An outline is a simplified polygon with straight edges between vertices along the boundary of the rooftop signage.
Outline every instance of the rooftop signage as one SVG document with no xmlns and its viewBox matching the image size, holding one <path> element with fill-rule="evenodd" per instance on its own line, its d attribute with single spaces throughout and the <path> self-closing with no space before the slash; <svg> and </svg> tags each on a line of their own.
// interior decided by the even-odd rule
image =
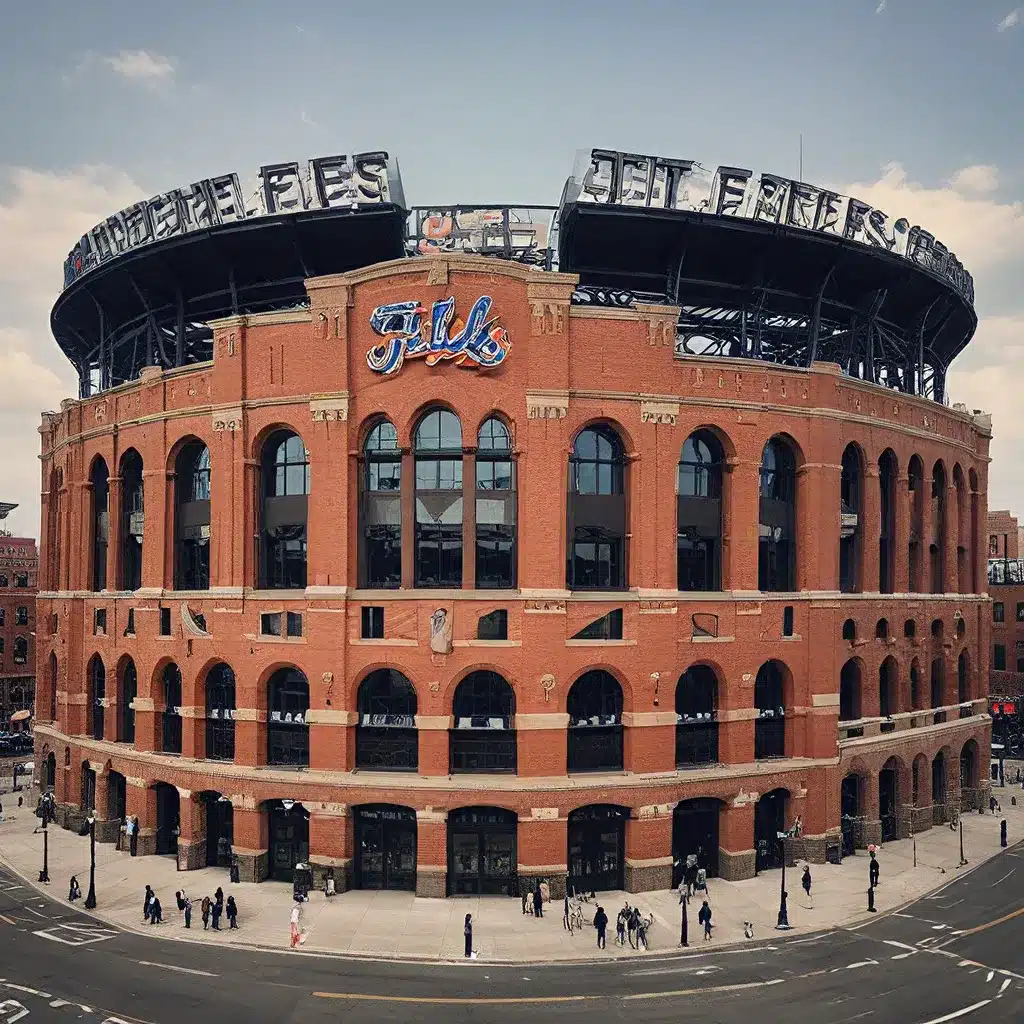
<svg viewBox="0 0 1024 1024">
<path fill-rule="evenodd" d="M 714 171 L 695 161 L 632 154 L 595 148 L 588 158 L 578 159 L 576 169 L 566 188 L 565 200 L 640 208 L 703 212 L 719 216 L 749 219 L 830 234 L 899 255 L 943 278 L 968 302 L 974 304 L 973 279 L 949 249 L 931 233 L 903 218 L 894 218 L 865 202 L 821 187 L 767 173 L 757 174 L 748 169 L 720 166 Z"/>
<path fill-rule="evenodd" d="M 228 173 L 195 182 L 128 207 L 93 227 L 72 250 L 64 264 L 64 285 L 65 289 L 83 274 L 109 260 L 147 244 L 226 224 L 265 216 L 315 210 L 355 208 L 390 203 L 405 207 L 398 166 L 384 150 L 346 156 L 340 155 L 311 159 L 303 170 L 298 162 L 264 165 L 259 171 L 256 191 L 244 190 L 237 173 Z"/>
<path fill-rule="evenodd" d="M 416 301 L 404 301 L 377 306 L 370 316 L 370 328 L 385 341 L 367 351 L 367 364 L 371 370 L 386 375 L 395 374 L 401 369 L 406 359 L 423 358 L 428 366 L 449 360 L 464 368 L 486 370 L 501 365 L 511 350 L 511 342 L 505 329 L 498 324 L 499 316 L 490 316 L 492 299 L 484 295 L 475 301 L 465 322 L 455 315 L 455 297 L 437 300 L 429 308 Z"/>
</svg>

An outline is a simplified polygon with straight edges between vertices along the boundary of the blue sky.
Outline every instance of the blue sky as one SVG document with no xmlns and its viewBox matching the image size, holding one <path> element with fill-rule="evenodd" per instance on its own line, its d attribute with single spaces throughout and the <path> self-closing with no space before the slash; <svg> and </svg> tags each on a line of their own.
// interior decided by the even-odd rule
<svg viewBox="0 0 1024 1024">
<path fill-rule="evenodd" d="M 1024 12 L 1010 0 L 778 0 L 774 2 L 517 2 L 347 3 L 182 2 L 169 4 L 38 1 L 5 6 L 0 52 L 0 88 L 10 101 L 0 115 L 0 309 L 0 373 L 19 386 L 0 401 L 4 498 L 24 504 L 8 524 L 32 535 L 38 530 L 37 410 L 72 392 L 73 378 L 47 332 L 47 313 L 60 283 L 61 259 L 84 228 L 128 202 L 213 173 L 236 170 L 249 180 L 262 163 L 379 148 L 398 156 L 409 201 L 555 203 L 577 149 L 604 146 L 796 175 L 799 133 L 804 133 L 804 179 L 858 190 L 891 213 L 916 218 L 950 244 L 975 276 L 983 327 L 951 378 L 952 399 L 993 410 L 998 432 L 991 504 L 1024 510 L 1024 484 L 1012 479 L 1024 442 L 1015 411 L 1013 347 L 1024 345 L 1024 304 L 1018 283 L 1024 266 L 1024 116 Z"/>
</svg>

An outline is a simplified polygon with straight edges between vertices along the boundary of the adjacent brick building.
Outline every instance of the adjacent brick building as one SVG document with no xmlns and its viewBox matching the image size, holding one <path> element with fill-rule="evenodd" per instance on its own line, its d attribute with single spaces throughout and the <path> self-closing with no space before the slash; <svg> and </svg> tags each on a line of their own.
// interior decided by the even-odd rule
<svg viewBox="0 0 1024 1024">
<path fill-rule="evenodd" d="M 35 669 L 36 598 L 38 565 L 38 551 L 35 539 L 8 536 L 0 530 L 0 731 L 26 729 L 34 701 Z"/>
<path fill-rule="evenodd" d="M 634 891 L 669 885 L 691 851 L 710 871 L 735 880 L 779 863 L 778 831 L 803 824 L 788 853 L 823 860 L 829 845 L 857 845 L 922 829 L 986 798 L 990 726 L 986 708 L 991 610 L 984 583 L 989 419 L 844 377 L 833 363 L 803 368 L 675 354 L 676 307 L 596 308 L 569 304 L 576 278 L 499 261 L 467 257 L 402 260 L 307 283 L 311 308 L 218 321 L 211 363 L 160 372 L 64 407 L 43 419 L 43 589 L 36 770 L 53 787 L 68 825 L 95 806 L 100 839 L 112 841 L 124 813 L 139 817 L 141 853 L 176 853 L 183 868 L 238 858 L 243 878 L 289 877 L 296 860 L 334 871 L 339 885 L 408 887 L 423 895 L 515 891 L 521 878 Z M 448 300 L 461 317 L 484 295 L 512 347 L 501 365 L 483 373 L 436 352 L 389 373 L 374 372 L 390 351 L 368 324 L 385 303 Z"/>
<path fill-rule="evenodd" d="M 1019 536 L 1018 519 L 1008 511 L 991 511 L 988 517 L 988 581 L 992 602 L 992 652 L 989 690 L 992 697 L 1016 697 L 1024 693 L 1024 579 L 1019 552 Z"/>
</svg>

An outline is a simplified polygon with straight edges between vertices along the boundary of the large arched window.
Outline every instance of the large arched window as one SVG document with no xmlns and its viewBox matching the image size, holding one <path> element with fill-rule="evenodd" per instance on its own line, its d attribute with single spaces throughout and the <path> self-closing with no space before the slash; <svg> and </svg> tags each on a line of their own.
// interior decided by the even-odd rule
<svg viewBox="0 0 1024 1024">
<path fill-rule="evenodd" d="M 677 472 L 677 588 L 682 591 L 716 591 L 721 589 L 722 487 L 724 456 L 722 446 L 713 433 L 707 430 L 700 430 L 690 435 L 684 443 Z"/>
<path fill-rule="evenodd" d="M 367 434 L 363 449 L 361 560 L 363 585 L 370 588 L 398 588 L 401 584 L 402 572 L 401 543 L 402 539 L 401 478 L 402 458 L 396 429 L 391 422 L 382 419 Z"/>
<path fill-rule="evenodd" d="M 207 675 L 205 685 L 206 721 L 206 759 L 233 762 L 235 754 L 235 718 L 236 700 L 234 671 L 225 663 L 221 662 L 212 667 Z"/>
<path fill-rule="evenodd" d="M 676 689 L 675 704 L 677 718 L 676 735 L 676 766 L 681 768 L 718 762 L 717 681 L 714 670 L 704 664 L 689 667 L 679 678 Z"/>
<path fill-rule="evenodd" d="M 280 668 L 268 681 L 268 765 L 309 767 L 309 729 L 307 720 L 309 707 L 309 687 L 305 675 L 296 668 Z"/>
<path fill-rule="evenodd" d="M 49 720 L 56 723 L 57 717 L 57 698 L 58 676 L 58 663 L 55 653 L 51 652 L 48 660 L 49 694 Z"/>
<path fill-rule="evenodd" d="M 621 686 L 611 674 L 603 670 L 592 670 L 585 673 L 574 682 L 567 695 L 567 710 L 569 718 L 567 742 L 567 765 L 569 773 L 622 770 L 624 761 L 622 716 L 623 698 Z"/>
<path fill-rule="evenodd" d="M 893 593 L 895 588 L 895 561 L 897 554 L 895 548 L 896 520 L 896 488 L 898 473 L 898 462 L 892 449 L 887 449 L 878 460 L 880 499 L 879 579 L 879 592 L 884 593 Z"/>
<path fill-rule="evenodd" d="M 512 688 L 502 676 L 493 671 L 479 670 L 470 673 L 456 688 L 452 704 L 453 727 L 450 732 L 450 774 L 492 772 L 515 773 L 517 769 L 516 748 L 516 736 L 513 728 L 515 711 L 515 697 Z"/>
<path fill-rule="evenodd" d="M 963 706 L 971 700 L 970 689 L 970 665 L 968 652 L 964 649 L 958 657 L 957 676 L 957 701 Z M 961 708 L 961 717 L 968 717 L 971 713 L 972 709 Z"/>
<path fill-rule="evenodd" d="M 841 592 L 860 592 L 863 588 L 861 564 L 863 544 L 863 473 L 860 451 L 856 445 L 850 443 L 844 450 L 841 462 L 840 526 L 839 555 L 839 580 Z"/>
<path fill-rule="evenodd" d="M 210 451 L 201 441 L 193 440 L 182 447 L 175 461 L 175 542 L 174 585 L 177 590 L 207 590 L 210 584 L 211 484 Z"/>
<path fill-rule="evenodd" d="M 755 680 L 755 706 L 758 716 L 755 722 L 755 759 L 762 759 L 784 757 L 786 752 L 785 733 L 786 710 L 785 705 L 785 667 L 772 659 L 761 666 Z"/>
<path fill-rule="evenodd" d="M 120 590 L 133 591 L 141 588 L 144 533 L 144 500 L 143 461 L 136 449 L 129 449 L 120 461 L 121 491 L 121 568 Z"/>
<path fill-rule="evenodd" d="M 922 537 L 923 529 L 924 474 L 922 459 L 915 453 L 908 462 L 908 496 L 910 519 L 908 550 L 908 583 L 910 592 L 922 592 L 924 588 L 923 579 L 923 549 L 926 545 Z"/>
<path fill-rule="evenodd" d="M 839 718 L 840 722 L 859 720 L 862 716 L 861 700 L 862 680 L 860 662 L 856 659 L 849 659 L 843 666 L 840 677 L 840 703 Z"/>
<path fill-rule="evenodd" d="M 29 646 L 27 637 L 19 635 L 14 638 L 13 647 L 13 662 L 17 665 L 23 665 L 27 663 Z"/>
<path fill-rule="evenodd" d="M 931 484 L 931 507 L 932 513 L 931 536 L 928 540 L 930 560 L 930 589 L 932 593 L 944 593 L 946 588 L 945 571 L 945 562 L 947 543 L 947 479 L 944 465 L 941 460 L 936 462 L 933 468 Z"/>
<path fill-rule="evenodd" d="M 463 526 L 463 493 L 462 434 L 460 421 L 454 413 L 444 409 L 434 409 L 426 414 L 419 422 L 414 433 L 416 523 L 415 528 L 415 586 L 425 588 L 462 588 Z"/>
<path fill-rule="evenodd" d="M 782 438 L 774 437 L 764 446 L 760 471 L 759 536 L 758 575 L 760 591 L 769 592 L 786 592 L 795 590 L 796 542 L 795 504 L 796 500 L 796 461 L 792 447 Z"/>
<path fill-rule="evenodd" d="M 137 695 L 137 670 L 134 662 L 130 657 L 122 666 L 120 672 L 120 689 L 118 701 L 119 735 L 119 742 L 134 743 L 136 720 L 135 709 L 132 705 Z"/>
<path fill-rule="evenodd" d="M 517 550 L 516 545 L 516 493 L 511 435 L 504 422 L 492 416 L 483 423 L 478 434 L 476 460 L 476 554 L 476 588 L 491 588 L 512 589 L 516 587 Z"/>
<path fill-rule="evenodd" d="M 577 436 L 569 463 L 567 587 L 572 590 L 594 589 L 598 590 L 621 589 L 627 585 L 626 542 L 627 525 L 625 483 L 625 451 L 619 435 L 608 425 L 599 424 L 586 428 Z"/>
<path fill-rule="evenodd" d="M 418 740 L 415 723 L 417 704 L 415 691 L 411 683 L 402 673 L 392 669 L 377 669 L 364 679 L 358 688 L 355 766 L 363 769 L 387 771 L 415 771 L 418 766 Z"/>
<path fill-rule="evenodd" d="M 969 542 L 967 526 L 969 502 L 962 468 L 958 462 L 953 469 L 953 481 L 955 492 L 954 526 L 950 532 L 952 540 L 955 544 L 957 577 L 955 581 L 947 581 L 947 589 L 952 590 L 954 582 L 956 593 L 970 593 L 968 553 L 967 545 Z"/>
<path fill-rule="evenodd" d="M 175 663 L 171 662 L 165 666 L 162 677 L 162 695 L 164 706 L 162 717 L 162 751 L 166 753 L 180 754 L 182 750 L 182 718 L 181 714 L 182 694 L 182 682 L 181 671 Z"/>
<path fill-rule="evenodd" d="M 895 658 L 890 656 L 885 658 L 879 668 L 879 712 L 881 717 L 888 718 L 901 711 L 898 688 L 898 666 Z M 881 727 L 882 732 L 893 731 L 896 723 L 884 722 Z"/>
<path fill-rule="evenodd" d="M 93 656 L 87 671 L 87 714 L 91 717 L 86 726 L 94 740 L 103 740 L 104 736 L 105 688 L 105 667 L 98 654 Z"/>
<path fill-rule="evenodd" d="M 102 457 L 97 457 L 93 462 L 90 474 L 92 493 L 92 590 L 98 592 L 106 589 L 107 558 L 109 531 L 109 473 L 107 465 Z"/>
<path fill-rule="evenodd" d="M 945 667 L 943 658 L 941 656 L 933 659 L 931 663 L 930 676 L 930 705 L 933 710 L 944 706 Z M 933 716 L 933 724 L 939 724 L 946 721 L 946 712 L 937 710 Z"/>
<path fill-rule="evenodd" d="M 270 435 L 263 447 L 261 463 L 262 477 L 262 498 L 260 572 L 260 586 L 269 589 L 300 589 L 307 585 L 307 520 L 311 478 L 309 456 L 302 439 L 292 431 L 282 430 Z"/>
</svg>

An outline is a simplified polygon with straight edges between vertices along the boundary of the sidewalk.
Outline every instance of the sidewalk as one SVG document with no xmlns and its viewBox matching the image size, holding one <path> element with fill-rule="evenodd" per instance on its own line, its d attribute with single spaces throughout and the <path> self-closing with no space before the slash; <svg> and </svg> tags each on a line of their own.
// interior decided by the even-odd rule
<svg viewBox="0 0 1024 1024">
<path fill-rule="evenodd" d="M 561 904 L 546 905 L 544 919 L 521 915 L 520 900 L 495 897 L 422 900 L 409 893 L 352 891 L 328 900 L 314 892 L 302 911 L 307 951 L 393 959 L 462 960 L 464 914 L 474 915 L 474 946 L 482 960 L 521 962 L 643 956 L 613 943 L 615 913 L 626 900 L 655 916 L 649 938 L 652 955 L 678 949 L 680 922 L 678 895 L 667 891 L 635 894 L 604 892 L 584 912 L 591 918 L 599 902 L 612 920 L 607 952 L 596 950 L 596 933 L 589 927 L 571 936 L 563 929 Z M 97 916 L 123 929 L 230 945 L 287 948 L 292 887 L 274 882 L 230 885 L 224 868 L 179 872 L 171 857 L 131 857 L 107 844 L 97 844 Z M 880 880 L 875 903 L 881 913 L 913 900 L 958 876 L 959 834 L 940 825 L 917 836 L 917 867 L 913 868 L 913 844 L 910 839 L 886 844 L 879 854 Z M 866 917 L 868 856 L 862 851 L 838 865 L 812 865 L 813 901 L 807 901 L 800 885 L 801 869 L 787 870 L 788 917 L 795 933 L 839 927 Z M 776 870 L 742 882 L 709 881 L 715 946 L 744 941 L 743 921 L 753 922 L 757 941 L 775 936 L 782 871 Z M 1003 815 L 965 813 L 962 819 L 967 870 L 999 853 L 999 820 L 1005 816 L 1011 845 L 1024 837 L 1024 789 L 993 787 Z M 42 835 L 33 833 L 35 797 L 18 809 L 16 793 L 3 795 L 4 819 L 0 824 L 0 859 L 35 886 L 42 860 Z M 84 897 L 88 890 L 89 840 L 56 827 L 49 828 L 49 894 L 63 901 L 71 874 L 78 876 Z M 199 909 L 201 898 L 219 887 L 237 900 L 240 930 L 203 931 Z M 142 921 L 144 885 L 153 885 L 163 905 L 164 924 L 151 927 Z M 175 904 L 174 891 L 184 887 L 194 902 L 192 929 L 186 932 Z M 696 919 L 702 896 L 689 903 L 689 940 L 697 950 L 704 945 Z"/>
</svg>

